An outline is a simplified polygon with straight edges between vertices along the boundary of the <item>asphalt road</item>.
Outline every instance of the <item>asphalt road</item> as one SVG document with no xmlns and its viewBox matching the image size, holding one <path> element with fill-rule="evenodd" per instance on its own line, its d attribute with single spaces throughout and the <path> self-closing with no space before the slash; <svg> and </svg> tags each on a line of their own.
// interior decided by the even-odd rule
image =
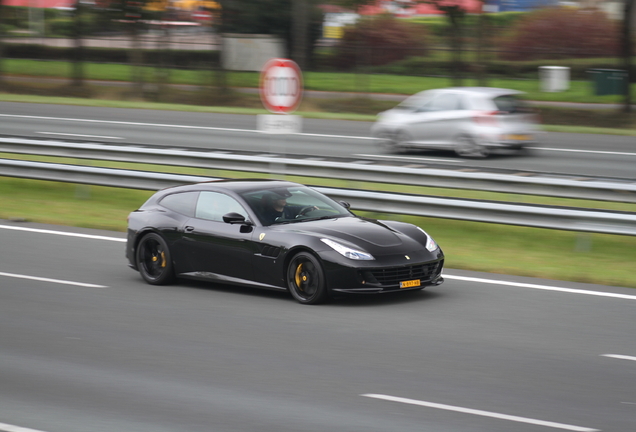
<svg viewBox="0 0 636 432">
<path fill-rule="evenodd" d="M 370 122 L 303 119 L 303 130 L 301 134 L 280 136 L 257 133 L 255 116 L 219 114 L 47 105 L 19 103 L 0 103 L 0 135 L 45 138 L 69 141 L 76 140 L 156 146 L 176 147 L 231 151 L 248 151 L 289 155 L 353 157 L 359 159 L 399 160 L 406 164 L 443 165 L 458 169 L 503 169 L 521 172 L 539 172 L 585 176 L 636 179 L 636 138 L 623 136 L 559 133 L 546 133 L 539 144 L 528 153 L 496 156 L 483 160 L 470 160 L 459 158 L 448 152 L 421 152 L 396 155 L 378 146 L 370 136 Z"/>
<path fill-rule="evenodd" d="M 347 297 L 316 307 L 301 306 L 284 293 L 188 282 L 166 287 L 149 286 L 125 264 L 123 233 L 0 222 L 0 430 L 13 431 L 81 432 L 256 431 L 262 432 L 337 431 L 463 432 L 632 431 L 636 422 L 636 290 L 446 270 L 444 285 L 419 292 L 393 296 Z M 72 237 L 32 229 L 80 233 L 93 237 Z"/>
</svg>

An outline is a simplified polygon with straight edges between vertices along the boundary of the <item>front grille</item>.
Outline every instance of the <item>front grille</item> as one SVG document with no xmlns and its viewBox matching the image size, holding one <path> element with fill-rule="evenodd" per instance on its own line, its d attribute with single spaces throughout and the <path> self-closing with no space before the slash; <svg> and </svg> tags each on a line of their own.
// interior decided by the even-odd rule
<svg viewBox="0 0 636 432">
<path fill-rule="evenodd" d="M 418 279 L 422 281 L 428 281 L 432 279 L 442 271 L 443 261 L 428 263 L 409 266 L 404 266 L 370 270 L 364 273 L 367 276 L 368 282 L 375 283 L 382 285 L 397 285 L 402 281 L 414 280 Z M 373 278 L 368 278 L 369 274 L 373 276 Z"/>
</svg>

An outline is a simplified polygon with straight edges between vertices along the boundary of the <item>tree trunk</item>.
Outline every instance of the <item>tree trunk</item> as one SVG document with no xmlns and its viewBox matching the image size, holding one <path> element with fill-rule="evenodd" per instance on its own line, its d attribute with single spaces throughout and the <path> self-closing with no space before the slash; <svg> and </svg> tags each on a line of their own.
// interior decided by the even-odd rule
<svg viewBox="0 0 636 432">
<path fill-rule="evenodd" d="M 292 58 L 299 66 L 302 71 L 307 67 L 307 50 L 308 14 L 308 7 L 307 0 L 294 0 L 292 3 L 292 17 L 293 21 L 292 26 Z"/>
<path fill-rule="evenodd" d="M 627 86 L 624 101 L 623 111 L 629 113 L 631 110 L 631 84 L 634 79 L 634 75 L 633 71 L 631 58 L 633 53 L 633 46 L 631 38 L 632 18 L 634 11 L 634 4 L 635 0 L 625 0 L 623 11 L 624 13 L 622 28 L 622 38 L 621 49 L 624 66 L 627 76 Z"/>
<path fill-rule="evenodd" d="M 477 26 L 477 77 L 479 86 L 487 86 L 487 71 L 485 50 L 487 47 L 487 18 L 483 8 L 486 3 L 482 3 L 481 6 Z"/>
<path fill-rule="evenodd" d="M 5 14 L 3 0 L 0 0 L 0 88 L 2 88 L 4 81 L 3 69 L 4 51 L 4 25 L 3 27 L 4 19 L 4 12 Z"/>
<path fill-rule="evenodd" d="M 141 66 L 142 66 L 142 57 L 141 42 L 139 32 L 139 24 L 136 22 L 130 24 L 131 40 L 131 50 L 129 51 L 131 68 L 132 70 L 133 94 L 138 97 L 143 97 L 143 82 Z"/>
<path fill-rule="evenodd" d="M 83 48 L 82 39 L 83 35 L 82 20 L 82 8 L 81 1 L 77 0 L 75 4 L 74 29 L 75 49 L 73 61 L 73 85 L 80 87 L 83 85 Z"/>
<path fill-rule="evenodd" d="M 450 21 L 452 34 L 451 39 L 453 61 L 452 62 L 452 80 L 454 86 L 462 86 L 462 31 L 461 20 L 464 14 L 455 7 L 450 7 L 447 12 L 446 12 Z"/>
<path fill-rule="evenodd" d="M 215 71 L 215 76 L 217 91 L 220 98 L 223 98 L 229 96 L 230 92 L 227 75 L 223 62 L 224 53 L 225 47 L 223 41 L 223 35 L 226 31 L 227 26 L 226 21 L 227 20 L 226 11 L 229 7 L 228 0 L 220 0 L 221 9 L 213 18 L 213 29 L 211 37 L 219 43 L 219 53 L 217 57 L 217 61 Z"/>
</svg>

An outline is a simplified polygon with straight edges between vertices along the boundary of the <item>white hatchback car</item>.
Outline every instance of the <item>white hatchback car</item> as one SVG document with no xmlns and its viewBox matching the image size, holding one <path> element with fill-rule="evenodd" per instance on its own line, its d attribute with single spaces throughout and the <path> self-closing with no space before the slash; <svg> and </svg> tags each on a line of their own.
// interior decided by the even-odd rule
<svg viewBox="0 0 636 432">
<path fill-rule="evenodd" d="M 429 149 L 454 150 L 459 156 L 472 157 L 484 157 L 497 149 L 512 149 L 519 150 L 528 144 L 535 143 L 539 134 L 538 117 L 519 97 L 522 92 L 508 89 L 481 87 L 458 87 L 423 91 L 409 97 L 393 109 L 380 113 L 371 130 L 373 136 L 381 140 L 381 143 L 399 151 L 416 148 Z"/>
</svg>

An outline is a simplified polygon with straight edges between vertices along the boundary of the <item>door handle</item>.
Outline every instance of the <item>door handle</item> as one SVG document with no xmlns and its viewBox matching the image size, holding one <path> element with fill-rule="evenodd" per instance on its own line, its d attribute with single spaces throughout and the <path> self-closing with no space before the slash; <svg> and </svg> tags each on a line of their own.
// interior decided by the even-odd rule
<svg viewBox="0 0 636 432">
<path fill-rule="evenodd" d="M 184 230 L 189 233 L 194 231 L 195 228 L 192 226 L 185 226 Z"/>
</svg>

